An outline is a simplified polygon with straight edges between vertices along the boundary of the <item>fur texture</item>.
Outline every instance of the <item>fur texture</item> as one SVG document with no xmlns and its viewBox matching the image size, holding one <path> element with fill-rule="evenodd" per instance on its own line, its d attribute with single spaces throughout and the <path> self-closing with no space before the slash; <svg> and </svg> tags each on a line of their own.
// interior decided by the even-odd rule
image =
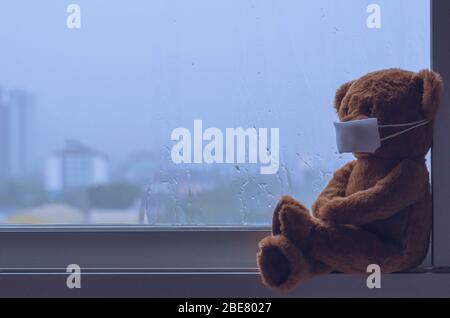
<svg viewBox="0 0 450 318">
<path fill-rule="evenodd" d="M 257 260 L 264 283 L 268 286 L 289 291 L 299 283 L 315 276 L 328 273 L 334 270 L 352 274 L 365 274 L 368 264 L 378 264 L 384 274 L 408 269 L 419 265 L 427 253 L 432 223 L 432 207 L 429 176 L 425 163 L 425 157 L 432 144 L 433 119 L 436 115 L 442 94 L 443 82 L 437 73 L 427 70 L 415 73 L 397 69 L 389 69 L 367 74 L 359 79 L 342 85 L 336 92 L 335 107 L 341 121 L 376 117 L 380 125 L 402 123 L 428 119 L 430 123 L 383 142 L 381 147 L 373 153 L 354 153 L 356 159 L 340 168 L 312 206 L 312 216 L 300 202 L 288 196 L 282 198 L 275 209 L 272 226 L 273 234 L 261 241 Z M 381 137 L 397 132 L 403 128 L 380 129 Z"/>
</svg>

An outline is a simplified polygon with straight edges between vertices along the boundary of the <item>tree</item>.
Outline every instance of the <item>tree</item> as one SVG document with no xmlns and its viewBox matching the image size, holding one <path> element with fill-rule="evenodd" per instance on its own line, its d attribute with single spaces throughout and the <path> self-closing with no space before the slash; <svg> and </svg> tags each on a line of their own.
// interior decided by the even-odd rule
<svg viewBox="0 0 450 318">
<path fill-rule="evenodd" d="M 125 209 L 131 207 L 135 200 L 139 197 L 141 192 L 137 186 L 127 183 L 119 182 L 104 185 L 100 185 L 89 187 L 87 192 L 90 205 L 92 208 L 107 209 Z"/>
</svg>

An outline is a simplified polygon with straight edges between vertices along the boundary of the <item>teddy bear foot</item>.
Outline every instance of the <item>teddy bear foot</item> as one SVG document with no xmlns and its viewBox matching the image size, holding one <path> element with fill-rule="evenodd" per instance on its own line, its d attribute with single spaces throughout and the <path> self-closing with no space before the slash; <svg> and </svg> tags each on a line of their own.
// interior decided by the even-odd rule
<svg viewBox="0 0 450 318">
<path fill-rule="evenodd" d="M 280 226 L 281 234 L 288 238 L 297 248 L 304 252 L 309 248 L 313 234 L 313 232 L 316 228 L 318 224 L 310 215 L 308 211 L 305 207 L 290 203 L 283 205 L 279 213 Z"/>
<path fill-rule="evenodd" d="M 282 234 L 281 229 L 280 216 L 280 212 L 281 212 L 285 205 L 290 205 L 294 207 L 296 207 L 300 210 L 306 210 L 306 208 L 299 202 L 290 196 L 288 195 L 284 195 L 279 201 L 275 209 L 273 214 L 272 227 L 272 233 L 273 235 L 277 235 Z"/>
<path fill-rule="evenodd" d="M 311 265 L 299 249 L 294 246 L 287 238 L 281 235 L 269 236 L 263 239 L 259 245 L 260 250 L 257 255 L 257 261 L 260 271 L 263 283 L 269 287 L 275 288 L 286 291 L 293 289 L 297 284 L 311 277 Z"/>
</svg>

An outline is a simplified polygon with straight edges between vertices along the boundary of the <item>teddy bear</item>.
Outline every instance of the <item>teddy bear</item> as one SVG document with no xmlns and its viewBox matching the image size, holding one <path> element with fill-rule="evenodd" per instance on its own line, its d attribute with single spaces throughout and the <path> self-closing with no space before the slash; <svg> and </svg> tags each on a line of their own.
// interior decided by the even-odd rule
<svg viewBox="0 0 450 318">
<path fill-rule="evenodd" d="M 336 92 L 334 105 L 341 123 L 376 118 L 382 143 L 372 152 L 353 152 L 355 160 L 346 164 L 335 172 L 332 178 L 313 204 L 311 214 L 305 206 L 290 196 L 283 196 L 275 208 L 272 224 L 272 234 L 260 241 L 257 261 L 263 283 L 270 287 L 288 291 L 306 280 L 335 271 L 351 274 L 365 274 L 369 264 L 377 264 L 383 274 L 406 270 L 419 266 L 428 252 L 432 220 L 432 208 L 431 189 L 425 158 L 432 144 L 433 122 L 439 106 L 443 88 L 443 82 L 439 74 L 430 70 L 423 70 L 417 73 L 398 69 L 387 69 L 370 73 L 356 80 L 344 84 Z M 404 123 L 423 123 L 406 130 Z"/>
</svg>

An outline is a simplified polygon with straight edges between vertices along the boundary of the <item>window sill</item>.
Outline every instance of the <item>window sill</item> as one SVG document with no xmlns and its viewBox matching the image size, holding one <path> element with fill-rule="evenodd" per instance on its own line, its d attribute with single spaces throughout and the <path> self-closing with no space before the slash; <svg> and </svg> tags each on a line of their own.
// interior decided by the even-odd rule
<svg viewBox="0 0 450 318">
<path fill-rule="evenodd" d="M 297 297 L 305 298 L 312 297 L 450 297 L 450 273 L 399 273 L 383 275 L 380 289 L 367 289 L 366 284 L 366 278 L 362 276 L 339 274 L 332 274 L 314 279 L 305 283 L 290 293 L 283 293 L 263 287 L 257 273 L 159 273 L 137 272 L 107 272 L 102 273 L 84 273 L 81 278 L 81 289 L 67 289 L 66 284 L 67 273 L 1 273 L 0 297 L 178 297 L 182 298 L 209 297 Z"/>
<path fill-rule="evenodd" d="M 354 276 L 336 273 L 314 279 L 304 284 L 289 294 L 281 293 L 264 287 L 257 272 L 255 258 L 258 240 L 269 234 L 268 229 L 258 228 L 168 228 L 129 230 L 118 231 L 116 227 L 99 229 L 35 229 L 32 233 L 26 229 L 0 232 L 0 297 L 25 296 L 78 296 L 129 297 L 133 296 L 164 297 L 373 297 L 450 297 L 450 272 L 444 268 L 430 268 L 426 262 L 422 267 L 406 273 L 397 273 L 383 276 L 381 290 L 369 290 L 366 286 L 366 276 Z M 66 286 L 66 267 L 70 264 L 79 264 L 82 272 L 82 289 L 69 291 Z"/>
<path fill-rule="evenodd" d="M 268 229 L 260 228 L 219 227 L 187 228 L 153 228 L 143 227 L 139 229 L 126 227 L 121 230 L 109 227 L 91 229 L 83 227 L 76 229 L 58 228 L 34 229 L 21 228 L 16 230 L 0 231 L 0 271 L 4 273 L 43 273 L 64 271 L 69 264 L 77 264 L 85 271 L 110 273 L 128 271 L 139 272 L 143 274 L 158 273 L 234 273 L 257 274 L 256 257 L 258 241 L 271 233 Z M 420 267 L 409 273 L 436 273 L 442 270 L 432 269 L 429 257 Z"/>
</svg>

